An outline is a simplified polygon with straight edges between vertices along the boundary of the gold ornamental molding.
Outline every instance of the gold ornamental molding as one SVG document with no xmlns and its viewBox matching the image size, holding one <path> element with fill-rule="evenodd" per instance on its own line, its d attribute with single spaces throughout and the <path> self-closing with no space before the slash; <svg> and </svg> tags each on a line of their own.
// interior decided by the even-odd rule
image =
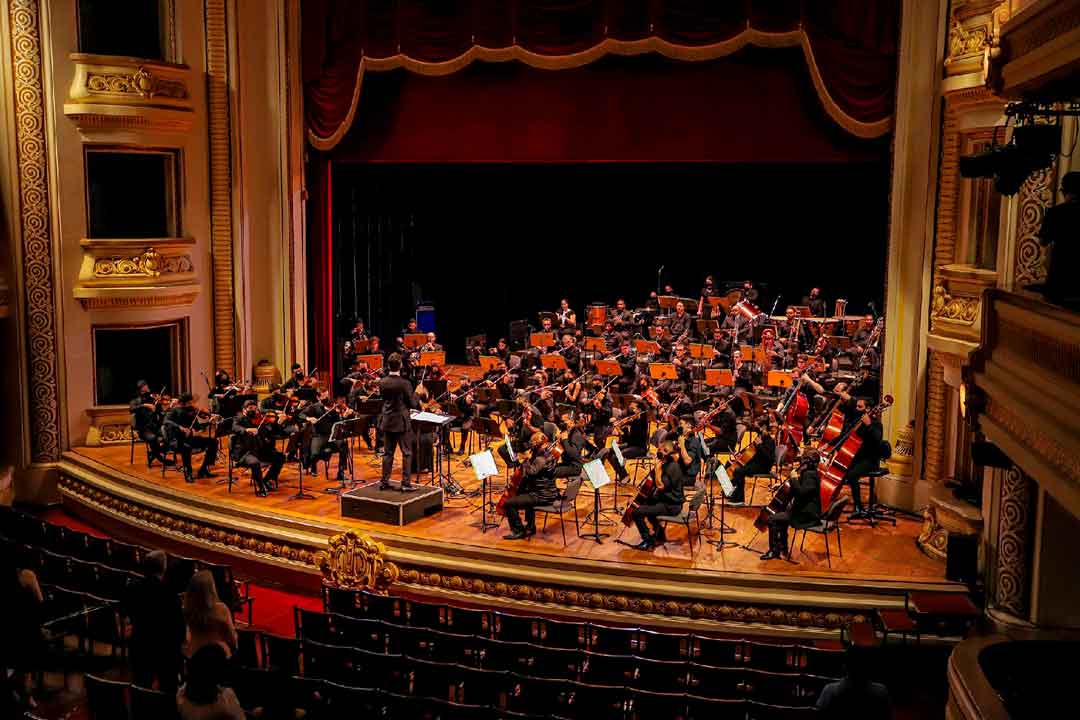
<svg viewBox="0 0 1080 720">
<path fill-rule="evenodd" d="M 128 406 L 95 406 L 84 411 L 90 420 L 90 426 L 87 431 L 85 445 L 92 447 L 101 445 L 130 443 L 132 435 L 130 413 Z M 143 450 L 141 446 L 137 451 L 137 457 L 143 456 Z"/>
<path fill-rule="evenodd" d="M 187 65 L 160 62 L 134 58 L 73 53 L 70 57 L 74 64 L 75 71 L 63 112 L 82 129 L 109 129 L 120 128 L 185 132 L 192 127 L 194 116 L 193 102 L 190 94 L 191 70 Z"/>
<path fill-rule="evenodd" d="M 315 563 L 323 574 L 324 582 L 336 587 L 370 590 L 384 595 L 390 586 L 398 580 L 400 571 L 397 565 L 385 559 L 386 552 L 384 546 L 366 535 L 353 530 L 329 537 L 327 551 L 318 553 Z"/>
<path fill-rule="evenodd" d="M 961 296 L 953 298 L 944 287 L 939 285 L 933 289 L 933 297 L 931 311 L 932 324 L 936 327 L 937 322 L 944 320 L 968 326 L 973 326 L 978 318 L 979 312 L 979 298 Z"/>
<path fill-rule="evenodd" d="M 1002 401 L 989 397 L 986 406 L 986 415 L 1015 438 L 1024 446 L 1049 465 L 1074 482 L 1080 483 L 1080 459 L 1075 448 L 1067 448 L 1040 432 L 1030 422 L 1026 421 L 1011 410 Z"/>
<path fill-rule="evenodd" d="M 1031 0 L 1001 27 L 1000 52 L 991 53 L 988 65 L 988 82 L 1002 97 L 1015 98 L 1036 94 L 1041 90 L 1051 87 L 1080 68 L 1080 0 Z"/>
<path fill-rule="evenodd" d="M 960 365 L 966 364 L 981 341 L 982 319 L 982 297 L 984 290 L 996 286 L 997 272 L 959 263 L 939 266 L 935 275 L 937 282 L 932 291 L 928 345 L 934 351 L 943 355 L 943 362 L 954 356 Z"/>
<path fill-rule="evenodd" d="M 53 260 L 54 256 L 49 197 L 48 167 L 40 26 L 38 0 L 8 0 L 12 55 L 10 70 L 14 84 L 16 155 L 18 169 L 19 211 L 22 250 L 28 360 L 29 437 L 31 461 L 37 463 L 53 462 L 59 459 L 61 450 L 61 426 L 58 381 L 59 352 Z"/>
<path fill-rule="evenodd" d="M 159 238 L 131 240 L 85 239 L 79 241 L 83 251 L 83 259 L 73 294 L 86 309 L 181 306 L 191 304 L 198 295 L 200 289 L 190 251 L 195 243 L 194 238 Z"/>
<path fill-rule="evenodd" d="M 990 58 L 998 54 L 1002 24 L 1008 20 L 1010 12 L 1008 0 L 1001 1 L 995 0 L 954 0 L 952 10 L 948 36 L 947 55 L 944 64 L 947 77 L 977 72 L 983 82 L 987 76 Z"/>
</svg>

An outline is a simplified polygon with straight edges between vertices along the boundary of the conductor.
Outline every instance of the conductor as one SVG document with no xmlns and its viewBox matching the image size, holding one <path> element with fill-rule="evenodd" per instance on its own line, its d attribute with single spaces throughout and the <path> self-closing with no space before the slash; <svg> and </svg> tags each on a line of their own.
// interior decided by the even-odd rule
<svg viewBox="0 0 1080 720">
<path fill-rule="evenodd" d="M 383 435 L 384 453 L 382 463 L 382 475 L 379 488 L 383 490 L 390 489 L 390 476 L 393 464 L 395 448 L 400 447 L 402 458 L 402 476 L 401 491 L 408 491 L 413 489 L 409 479 L 412 450 L 412 436 L 410 414 L 410 409 L 419 409 L 420 404 L 409 381 L 401 376 L 402 359 L 399 353 L 389 355 L 386 364 L 388 375 L 379 381 L 380 393 L 383 399 L 383 406 L 378 421 L 378 427 Z"/>
</svg>

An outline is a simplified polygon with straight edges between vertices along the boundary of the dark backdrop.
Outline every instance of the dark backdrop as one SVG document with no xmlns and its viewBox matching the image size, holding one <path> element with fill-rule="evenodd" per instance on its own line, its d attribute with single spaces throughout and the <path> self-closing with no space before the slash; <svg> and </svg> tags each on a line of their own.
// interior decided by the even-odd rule
<svg viewBox="0 0 1080 720">
<path fill-rule="evenodd" d="M 421 299 L 436 306 L 437 329 L 451 361 L 461 360 L 465 336 L 485 332 L 491 340 L 506 334 L 510 320 L 535 319 L 537 310 L 553 310 L 563 295 L 581 316 L 587 304 L 595 300 L 612 303 L 621 294 L 636 308 L 655 287 L 659 265 L 678 293 L 694 297 L 709 272 L 719 281 L 752 278 L 767 285 L 762 309 L 767 311 L 777 293 L 794 302 L 816 284 L 828 299 L 847 297 L 850 312 L 862 312 L 871 300 L 881 312 L 884 292 L 888 219 L 888 165 L 887 161 L 838 163 L 702 164 L 482 164 L 406 165 L 350 163 L 333 165 L 334 323 L 339 338 L 358 316 L 385 340 L 391 340 Z"/>
</svg>

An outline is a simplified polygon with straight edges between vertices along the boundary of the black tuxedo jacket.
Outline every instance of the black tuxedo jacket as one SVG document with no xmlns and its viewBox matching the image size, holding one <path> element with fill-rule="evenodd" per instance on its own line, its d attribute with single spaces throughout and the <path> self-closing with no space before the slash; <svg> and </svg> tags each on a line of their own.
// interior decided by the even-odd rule
<svg viewBox="0 0 1080 720">
<path fill-rule="evenodd" d="M 379 429 L 384 432 L 406 432 L 411 428 L 410 415 L 410 409 L 419 409 L 419 402 L 409 381 L 399 375 L 389 375 L 379 381 L 380 393 L 383 399 L 383 407 L 379 419 Z"/>
</svg>

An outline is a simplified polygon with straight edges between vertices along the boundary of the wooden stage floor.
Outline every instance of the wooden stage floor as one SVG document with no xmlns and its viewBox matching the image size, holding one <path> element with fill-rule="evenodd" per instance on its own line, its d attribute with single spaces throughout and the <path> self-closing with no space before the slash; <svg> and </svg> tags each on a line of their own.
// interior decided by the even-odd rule
<svg viewBox="0 0 1080 720">
<path fill-rule="evenodd" d="M 896 527 L 889 525 L 841 524 L 843 557 L 837 556 L 832 536 L 832 566 L 827 565 L 823 538 L 808 534 L 804 554 L 795 549 L 795 564 L 779 560 L 763 562 L 758 558 L 768 542 L 763 534 L 754 540 L 755 553 L 735 546 L 720 551 L 706 541 L 719 538 L 719 531 L 704 527 L 702 544 L 695 543 L 693 560 L 684 530 L 673 526 L 668 532 L 669 542 L 652 552 L 642 552 L 615 542 L 617 536 L 630 543 L 638 542 L 637 530 L 618 523 L 601 524 L 600 531 L 611 534 L 600 543 L 578 537 L 568 516 L 567 545 L 563 547 L 558 518 L 551 518 L 546 531 L 526 541 L 505 541 L 506 524 L 484 533 L 477 527 L 480 517 L 476 499 L 448 499 L 441 513 L 400 528 L 341 517 L 338 496 L 322 491 L 327 485 L 324 477 L 304 478 L 305 489 L 317 497 L 312 500 L 288 500 L 297 488 L 298 474 L 295 462 L 282 472 L 280 488 L 263 499 L 255 496 L 245 473 L 229 493 L 226 484 L 217 481 L 225 476 L 224 454 L 216 470 L 217 477 L 186 484 L 178 471 L 169 470 L 162 479 L 159 465 L 147 470 L 142 449 L 137 449 L 135 465 L 129 464 L 128 445 L 76 448 L 74 452 L 146 482 L 208 500 L 225 512 L 231 508 L 333 524 L 343 529 L 351 528 L 505 551 L 509 562 L 515 553 L 576 558 L 616 564 L 644 565 L 778 576 L 918 582 L 942 582 L 945 566 L 925 556 L 915 544 L 922 523 L 913 519 L 899 517 Z M 724 536 L 728 540 L 746 544 L 754 535 L 753 521 L 758 509 L 727 509 L 726 521 L 737 530 Z M 380 473 L 374 455 L 365 449 L 353 456 L 358 482 L 376 482 Z M 460 456 L 453 456 L 454 478 L 469 491 L 479 486 L 470 468 L 462 465 Z M 578 499 L 578 514 L 583 522 L 593 506 L 592 493 L 584 492 Z M 768 500 L 768 490 L 763 487 L 754 495 L 757 504 Z M 613 500 L 609 485 L 603 494 L 602 505 L 609 508 Z M 400 478 L 400 458 L 396 458 L 395 479 Z M 626 487 L 620 490 L 620 503 L 625 504 Z"/>
</svg>

